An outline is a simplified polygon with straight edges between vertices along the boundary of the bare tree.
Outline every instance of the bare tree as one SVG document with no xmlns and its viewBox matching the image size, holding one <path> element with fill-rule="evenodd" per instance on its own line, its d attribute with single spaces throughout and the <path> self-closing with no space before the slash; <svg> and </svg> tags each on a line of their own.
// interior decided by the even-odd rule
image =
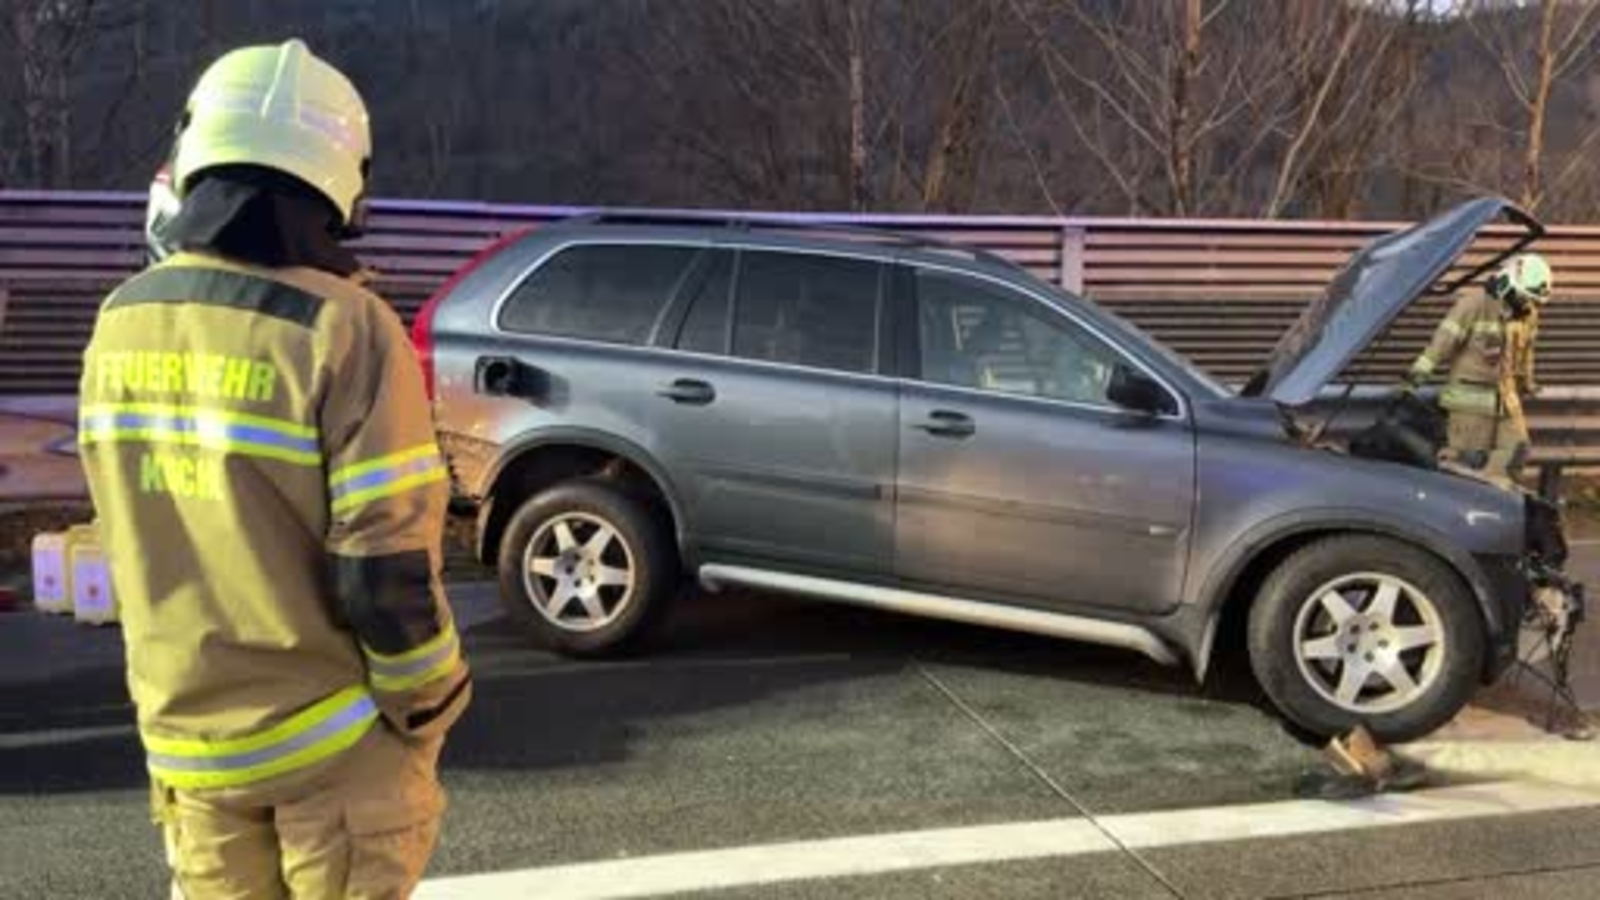
<svg viewBox="0 0 1600 900">
<path fill-rule="evenodd" d="M 849 109 L 850 76 L 847 44 L 835 58 L 822 51 L 811 4 L 746 3 L 741 0 L 704 0 L 668 8 L 656 18 L 654 34 L 637 58 L 650 90 L 650 111 L 684 164 L 706 174 L 708 199 L 765 205 L 799 207 L 844 204 L 854 181 L 847 170 L 836 179 L 817 178 L 818 161 L 835 155 L 849 159 L 848 111 L 842 128 L 819 113 L 826 108 Z M 829 145 L 846 147 L 842 154 L 829 154 Z"/>
<path fill-rule="evenodd" d="M 1171 123 L 1168 129 L 1168 164 L 1172 174 L 1175 208 L 1181 211 L 1195 207 L 1194 174 L 1194 92 L 1202 69 L 1201 39 L 1204 22 L 1202 0 L 1184 0 L 1179 51 L 1173 66 L 1173 84 L 1170 111 Z"/>
<path fill-rule="evenodd" d="M 171 141 L 171 123 L 196 75 L 224 49 L 299 35 L 350 74 L 366 93 L 377 138 L 374 191 L 389 194 L 550 202 L 1159 215 L 1418 216 L 1463 193 L 1508 193 L 1556 220 L 1600 216 L 1600 19 L 1597 0 L 878 0 L 563 0 L 427 3 L 422 0 L 195 0 L 185 4 L 130 0 L 0 0 L 0 54 L 13 62 L 13 79 L 0 81 L 0 178 L 6 185 L 141 188 Z"/>
<path fill-rule="evenodd" d="M 1297 105 L 1298 119 L 1289 142 L 1282 152 L 1272 193 L 1264 206 L 1263 215 L 1273 219 L 1280 215 L 1291 198 L 1290 191 L 1299 177 L 1302 154 L 1325 121 L 1329 98 L 1351 61 L 1351 52 L 1365 19 L 1361 14 L 1348 15 L 1334 50 L 1325 67 L 1314 79 L 1314 85 Z"/>
<path fill-rule="evenodd" d="M 1473 0 L 1464 6 L 1463 19 L 1475 39 L 1497 64 L 1514 105 L 1511 130 L 1521 141 L 1520 186 L 1518 193 L 1521 204 L 1530 210 L 1539 208 L 1545 199 L 1544 171 L 1548 153 L 1547 134 L 1553 91 L 1572 71 L 1577 62 L 1593 56 L 1595 40 L 1600 33 L 1600 4 L 1585 0 L 1536 0 L 1537 20 L 1531 30 L 1520 4 L 1512 5 L 1502 0 Z M 1580 142 L 1586 154 L 1592 138 L 1586 137 Z"/>
<path fill-rule="evenodd" d="M 17 171 L 18 179 L 43 186 L 65 186 L 70 185 L 74 152 L 72 127 L 74 104 L 69 86 L 74 67 L 81 53 L 90 45 L 98 3 L 94 0 L 9 0 L 1 7 L 0 41 L 16 63 L 20 80 L 20 101 L 23 144 L 17 160 L 7 167 Z"/>
<path fill-rule="evenodd" d="M 966 26 L 945 38 L 951 62 L 936 115 L 934 134 L 928 148 L 921 193 L 921 209 L 931 211 L 962 211 L 970 208 L 976 184 L 976 169 L 987 124 L 987 106 L 996 28 L 995 4 L 990 0 L 972 0 Z"/>
<path fill-rule="evenodd" d="M 867 130 L 866 57 L 868 51 L 867 26 L 862 0 L 847 0 L 850 133 L 850 188 L 851 208 L 855 210 L 867 210 L 871 204 L 868 137 Z"/>
</svg>

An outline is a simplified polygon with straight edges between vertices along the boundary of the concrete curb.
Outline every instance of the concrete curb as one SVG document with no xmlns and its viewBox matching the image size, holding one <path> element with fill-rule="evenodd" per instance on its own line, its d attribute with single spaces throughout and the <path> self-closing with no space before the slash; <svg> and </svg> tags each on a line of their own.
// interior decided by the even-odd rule
<svg viewBox="0 0 1600 900">
<path fill-rule="evenodd" d="M 1578 742 L 1556 738 L 1534 741 L 1420 742 L 1399 748 L 1401 753 L 1424 764 L 1432 771 L 1447 777 L 1465 780 L 1508 780 L 1531 781 L 1577 788 L 1600 788 L 1600 741 Z"/>
</svg>

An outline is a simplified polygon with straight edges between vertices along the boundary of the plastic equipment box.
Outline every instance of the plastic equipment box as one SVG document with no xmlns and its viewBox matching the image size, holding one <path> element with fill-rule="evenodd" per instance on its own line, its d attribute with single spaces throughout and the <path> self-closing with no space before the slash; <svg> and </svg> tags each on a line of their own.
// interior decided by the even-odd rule
<svg viewBox="0 0 1600 900">
<path fill-rule="evenodd" d="M 79 543 L 95 541 L 93 526 L 79 525 L 62 532 L 43 533 L 35 536 L 32 545 L 32 571 L 35 608 L 42 612 L 65 615 L 73 614 L 74 593 L 73 589 L 72 548 Z"/>
<path fill-rule="evenodd" d="M 106 559 L 96 535 L 90 535 L 71 544 L 69 551 L 69 560 L 73 613 L 77 622 L 91 624 L 109 624 L 117 621 L 117 608 Z"/>
<path fill-rule="evenodd" d="M 41 612 L 57 614 L 68 614 L 72 612 L 68 564 L 68 532 L 42 533 L 35 536 L 32 543 L 32 577 L 35 608 Z"/>
</svg>

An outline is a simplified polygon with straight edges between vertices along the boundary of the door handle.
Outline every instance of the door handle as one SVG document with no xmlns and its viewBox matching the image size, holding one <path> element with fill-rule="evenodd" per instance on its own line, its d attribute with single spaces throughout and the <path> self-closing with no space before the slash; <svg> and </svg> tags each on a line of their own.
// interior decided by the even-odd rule
<svg viewBox="0 0 1600 900">
<path fill-rule="evenodd" d="M 967 414 L 946 410 L 935 410 L 929 413 L 929 420 L 914 427 L 933 436 L 962 439 L 972 436 L 976 431 L 975 421 Z"/>
<path fill-rule="evenodd" d="M 669 399 L 676 403 L 688 405 L 708 405 L 716 399 L 715 387 L 706 382 L 694 379 L 678 379 L 665 386 L 657 392 L 659 396 Z"/>
</svg>

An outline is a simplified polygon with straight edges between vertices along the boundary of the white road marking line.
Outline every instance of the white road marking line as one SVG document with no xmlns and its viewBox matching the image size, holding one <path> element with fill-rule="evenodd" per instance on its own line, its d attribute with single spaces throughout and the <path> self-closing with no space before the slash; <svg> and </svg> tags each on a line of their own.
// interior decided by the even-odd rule
<svg viewBox="0 0 1600 900">
<path fill-rule="evenodd" d="M 1300 801 L 1105 817 L 1099 821 L 1128 847 L 1164 847 L 1173 845 L 1356 830 L 1600 805 L 1600 793 L 1576 790 L 1570 787 L 1516 782 L 1460 786 L 1407 794 L 1388 794 L 1346 802 Z"/>
<path fill-rule="evenodd" d="M 858 658 L 846 653 L 817 653 L 800 655 L 757 657 L 688 657 L 633 660 L 590 660 L 575 662 L 566 660 L 538 661 L 538 665 L 527 667 L 520 660 L 498 661 L 481 666 L 484 672 L 492 674 L 512 674 L 518 677 L 592 676 L 597 673 L 626 672 L 648 670 L 658 671 L 755 667 L 773 667 L 858 662 Z"/>
<path fill-rule="evenodd" d="M 1482 780 L 1539 782 L 1600 790 L 1600 744 L 1546 737 L 1538 740 L 1427 741 L 1410 744 L 1401 748 L 1404 754 L 1421 762 L 1431 770 L 1443 773 L 1459 773 Z"/>
<path fill-rule="evenodd" d="M 112 725 L 54 729 L 22 732 L 0 733 L 0 750 L 9 750 L 40 746 L 46 746 L 111 737 L 136 736 L 138 732 L 133 724 L 116 724 Z"/>
<path fill-rule="evenodd" d="M 1569 546 L 1600 546 L 1600 538 L 1587 538 L 1583 539 L 1572 539 L 1567 542 Z"/>
<path fill-rule="evenodd" d="M 1115 846 L 1086 819 L 1073 819 L 842 838 L 667 855 L 449 878 L 425 882 L 415 895 L 420 900 L 485 900 L 536 896 L 544 900 L 606 900 L 656 896 L 662 894 L 770 884 L 784 881 L 866 875 L 974 863 L 1004 861 L 1115 851 Z"/>
<path fill-rule="evenodd" d="M 1119 852 L 1106 833 L 1136 849 L 1409 825 L 1600 805 L 1600 793 L 1570 787 L 1508 782 L 1375 797 L 1351 802 L 1300 801 L 1177 811 L 1052 820 L 884 834 L 669 854 L 435 879 L 424 883 L 415 896 L 421 900 L 496 900 L 537 896 L 543 900 L 616 900 L 685 892 L 766 885 L 786 881 L 857 876 L 962 865 Z"/>
</svg>

